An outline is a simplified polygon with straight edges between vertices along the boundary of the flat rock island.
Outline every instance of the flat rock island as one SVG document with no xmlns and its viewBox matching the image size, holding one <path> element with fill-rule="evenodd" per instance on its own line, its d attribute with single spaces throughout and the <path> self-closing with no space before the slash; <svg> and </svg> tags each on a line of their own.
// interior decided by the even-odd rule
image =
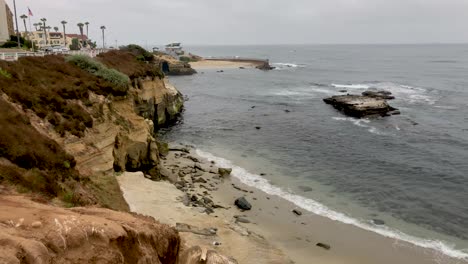
<svg viewBox="0 0 468 264">
<path fill-rule="evenodd" d="M 360 118 L 371 116 L 387 116 L 392 115 L 399 114 L 398 109 L 392 107 L 388 104 L 386 100 L 380 97 L 365 95 L 340 95 L 323 99 L 324 102 L 331 105 L 338 110 L 349 116 Z"/>
</svg>

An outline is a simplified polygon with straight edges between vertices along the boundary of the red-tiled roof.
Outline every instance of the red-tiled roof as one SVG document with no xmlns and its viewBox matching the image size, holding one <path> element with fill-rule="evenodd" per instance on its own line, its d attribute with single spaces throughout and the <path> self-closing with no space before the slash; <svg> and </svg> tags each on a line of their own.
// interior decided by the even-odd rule
<svg viewBox="0 0 468 264">
<path fill-rule="evenodd" d="M 66 34 L 67 37 L 72 38 L 76 38 L 81 39 L 81 34 Z M 85 40 L 89 39 L 88 38 L 84 33 L 83 38 Z"/>
</svg>

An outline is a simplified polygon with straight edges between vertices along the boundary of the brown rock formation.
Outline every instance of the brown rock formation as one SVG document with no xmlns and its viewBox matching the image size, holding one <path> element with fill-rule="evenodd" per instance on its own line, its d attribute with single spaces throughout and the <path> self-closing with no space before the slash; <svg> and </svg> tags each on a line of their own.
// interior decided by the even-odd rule
<svg viewBox="0 0 468 264">
<path fill-rule="evenodd" d="M 153 263 L 169 264 L 176 263 L 179 252 L 180 239 L 176 230 L 166 225 L 157 223 L 153 218 L 132 214 L 118 212 L 106 209 L 92 208 L 84 208 L 64 209 L 33 202 L 21 196 L 0 196 L 0 253 L 0 263 L 29 263 L 33 264 L 48 263 Z"/>
<path fill-rule="evenodd" d="M 331 105 L 338 110 L 343 112 L 347 115 L 355 117 L 360 118 L 368 116 L 389 116 L 392 112 L 397 110 L 389 105 L 386 100 L 376 97 L 356 95 L 342 95 L 340 96 L 334 96 L 329 98 L 325 98 L 324 102 Z"/>
</svg>

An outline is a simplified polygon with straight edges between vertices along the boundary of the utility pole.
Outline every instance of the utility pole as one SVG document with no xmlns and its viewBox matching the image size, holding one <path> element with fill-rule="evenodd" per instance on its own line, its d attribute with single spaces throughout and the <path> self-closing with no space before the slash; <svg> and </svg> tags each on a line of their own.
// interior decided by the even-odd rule
<svg viewBox="0 0 468 264">
<path fill-rule="evenodd" d="M 22 49 L 21 48 L 20 37 L 18 23 L 17 11 L 16 4 L 16 0 L 13 0 L 14 5 L 14 9 L 16 25 L 17 40 L 18 44 L 18 48 Z"/>
</svg>

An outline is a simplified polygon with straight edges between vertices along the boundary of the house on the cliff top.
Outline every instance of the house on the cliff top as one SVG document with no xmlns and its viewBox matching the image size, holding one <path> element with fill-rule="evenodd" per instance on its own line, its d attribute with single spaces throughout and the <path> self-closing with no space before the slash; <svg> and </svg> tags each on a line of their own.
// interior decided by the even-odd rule
<svg viewBox="0 0 468 264">
<path fill-rule="evenodd" d="M 0 44 L 1 44 L 9 40 L 11 35 L 15 35 L 15 32 L 13 22 L 13 14 L 10 9 L 8 5 L 6 4 L 4 0 L 0 0 Z"/>
</svg>

